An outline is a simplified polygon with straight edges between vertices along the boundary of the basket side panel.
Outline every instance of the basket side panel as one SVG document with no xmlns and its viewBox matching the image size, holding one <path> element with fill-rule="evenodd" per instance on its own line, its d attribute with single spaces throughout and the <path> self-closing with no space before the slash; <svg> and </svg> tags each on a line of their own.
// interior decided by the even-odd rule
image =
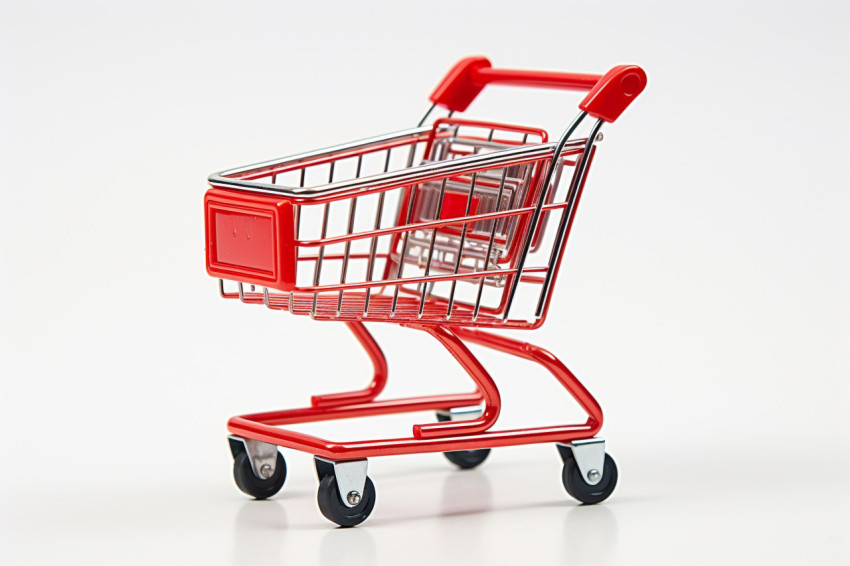
<svg viewBox="0 0 850 566">
<path fill-rule="evenodd" d="M 295 262 L 293 205 L 285 199 L 210 188 L 205 197 L 206 263 L 208 273 L 214 277 L 233 280 L 285 290 L 293 289 L 295 282 Z"/>
</svg>

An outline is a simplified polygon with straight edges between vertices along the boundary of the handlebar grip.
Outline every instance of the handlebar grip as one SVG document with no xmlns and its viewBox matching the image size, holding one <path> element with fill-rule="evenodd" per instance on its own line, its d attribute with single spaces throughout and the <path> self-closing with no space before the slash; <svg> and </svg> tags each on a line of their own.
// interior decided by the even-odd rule
<svg viewBox="0 0 850 566">
<path fill-rule="evenodd" d="M 603 76 L 591 74 L 499 69 L 494 69 L 486 57 L 468 57 L 458 62 L 444 78 L 429 97 L 432 102 L 451 111 L 464 111 L 487 84 L 501 84 L 519 86 L 585 91 L 590 91 L 580 105 L 581 109 L 598 118 L 613 122 L 646 85 L 646 76 L 641 68 L 633 65 L 616 67 Z"/>
<path fill-rule="evenodd" d="M 614 122 L 631 103 L 644 89 L 647 83 L 647 77 L 645 72 L 641 67 L 634 65 L 620 65 L 611 69 L 603 76 L 599 80 L 581 102 L 579 108 L 594 117 L 610 123 Z"/>
</svg>

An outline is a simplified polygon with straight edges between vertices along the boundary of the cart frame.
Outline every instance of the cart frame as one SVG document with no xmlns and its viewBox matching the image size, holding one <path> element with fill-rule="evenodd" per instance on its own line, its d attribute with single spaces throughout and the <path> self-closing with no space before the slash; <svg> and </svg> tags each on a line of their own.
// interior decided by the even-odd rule
<svg viewBox="0 0 850 566">
<path fill-rule="evenodd" d="M 532 344 L 481 329 L 537 329 L 546 319 L 553 286 L 603 123 L 615 121 L 647 84 L 645 73 L 638 66 L 617 66 L 603 76 L 582 74 L 494 69 L 484 57 L 471 57 L 458 62 L 430 97 L 433 104 L 417 128 L 212 174 L 206 199 L 207 271 L 219 279 L 221 297 L 327 320 L 344 321 L 366 352 L 375 370 L 371 382 L 362 390 L 315 396 L 308 407 L 235 416 L 228 421 L 233 456 L 245 453 L 258 479 L 272 478 L 281 462 L 277 446 L 303 451 L 315 456 L 319 477 L 335 476 L 343 511 L 357 509 L 367 489 L 366 459 L 377 456 L 433 452 L 479 451 L 497 447 L 551 442 L 557 444 L 565 463 L 564 480 L 568 492 L 586 502 L 598 502 L 600 495 L 582 497 L 576 480 L 567 480 L 567 468 L 572 465 L 587 488 L 616 483 L 616 471 L 597 435 L 604 421 L 601 406 L 570 370 L 552 353 Z M 433 126 L 423 126 L 435 107 L 462 113 L 487 83 L 588 91 L 578 115 L 555 142 L 527 143 L 530 130 L 493 123 L 475 122 L 491 129 L 487 139 L 460 138 L 461 120 L 437 120 Z M 540 364 L 561 384 L 587 415 L 585 423 L 492 431 L 501 411 L 501 398 L 492 377 L 467 346 L 467 342 Z M 387 359 L 363 322 L 391 322 L 429 334 L 447 349 L 474 382 L 473 392 L 377 401 L 388 380 Z M 413 425 L 411 436 L 376 440 L 337 442 L 280 427 L 302 423 L 435 410 L 441 421 Z M 523 283 L 539 289 L 532 319 L 511 316 L 514 301 Z M 541 245 L 547 214 L 561 215 L 544 263 L 529 266 L 526 258 Z M 303 206 L 323 206 L 321 236 L 308 239 L 299 232 Z M 427 161 L 435 142 L 474 144 L 474 152 L 446 161 Z M 357 200 L 372 196 L 378 200 L 375 227 L 354 229 Z M 348 229 L 338 235 L 327 234 L 331 204 L 348 201 Z M 465 211 L 441 216 L 449 182 L 466 190 Z M 360 177 L 364 155 L 387 152 L 383 172 Z M 391 190 L 399 193 L 395 223 L 382 226 L 384 199 Z M 415 205 L 429 182 L 437 203 L 427 219 Z M 487 179 L 492 210 L 474 211 L 477 185 Z M 466 302 L 454 296 L 458 280 L 478 284 L 477 298 Z M 335 181 L 334 164 L 356 157 L 356 175 Z M 307 169 L 327 165 L 331 169 L 326 183 L 305 183 Z M 389 170 L 392 150 L 410 148 L 407 163 L 398 170 Z M 564 199 L 554 198 L 563 169 L 573 168 Z M 437 236 L 458 247 L 454 255 L 444 253 L 437 268 Z M 335 261 L 341 265 L 339 281 L 328 281 L 322 267 Z M 586 138 L 571 138 L 587 116 L 595 119 Z M 496 131 L 526 131 L 520 142 L 502 141 Z M 498 289 L 495 305 L 481 303 L 485 284 Z M 365 275 L 353 280 L 348 265 L 358 260 L 366 262 Z M 280 185 L 277 176 L 300 172 L 299 186 Z M 425 235 L 417 258 L 410 255 L 416 231 Z M 475 264 L 463 264 L 466 247 L 477 245 Z M 448 297 L 437 296 L 433 291 L 440 282 L 451 285 Z M 409 275 L 402 270 L 418 261 L 425 274 Z M 320 506 L 327 517 L 343 525 L 347 521 L 327 512 L 320 488 Z M 473 231 L 480 226 L 492 227 L 488 239 L 486 231 L 473 243 Z M 368 254 L 351 251 L 358 242 L 371 243 Z M 307 264 L 311 280 L 305 283 L 298 270 Z M 226 290 L 224 280 L 237 281 L 237 290 Z M 389 242 L 384 252 L 377 251 L 382 237 Z M 333 246 L 344 246 L 344 253 L 332 253 Z M 422 163 L 414 156 L 424 146 Z"/>
</svg>

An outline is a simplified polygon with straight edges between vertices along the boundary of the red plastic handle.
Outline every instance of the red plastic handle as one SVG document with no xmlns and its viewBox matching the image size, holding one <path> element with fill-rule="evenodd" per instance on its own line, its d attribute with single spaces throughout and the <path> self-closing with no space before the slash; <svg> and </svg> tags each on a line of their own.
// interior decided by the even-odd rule
<svg viewBox="0 0 850 566">
<path fill-rule="evenodd" d="M 616 66 L 604 75 L 540 71 L 494 69 L 486 57 L 468 57 L 458 62 L 443 79 L 429 98 L 433 103 L 452 111 L 464 111 L 487 84 L 495 84 L 584 91 L 590 91 L 578 106 L 592 116 L 611 122 L 615 121 L 619 116 L 646 86 L 646 74 L 640 67 L 633 65 Z"/>
</svg>

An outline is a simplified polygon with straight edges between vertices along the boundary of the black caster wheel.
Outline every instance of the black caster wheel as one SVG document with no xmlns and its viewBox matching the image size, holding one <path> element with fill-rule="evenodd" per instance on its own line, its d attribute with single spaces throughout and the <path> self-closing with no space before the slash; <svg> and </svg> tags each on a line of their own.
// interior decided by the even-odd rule
<svg viewBox="0 0 850 566">
<path fill-rule="evenodd" d="M 491 449 L 480 449 L 476 450 L 467 450 L 447 452 L 443 453 L 446 458 L 461 469 L 472 469 L 484 462 L 490 453 Z M 445 422 L 451 419 L 443 414 L 437 413 L 437 418 L 439 422 Z"/>
<path fill-rule="evenodd" d="M 443 453 L 446 458 L 461 469 L 472 469 L 483 463 L 488 456 L 491 450 L 489 449 L 480 449 L 478 450 L 470 450 L 446 452 Z"/>
<path fill-rule="evenodd" d="M 318 488 L 317 501 L 321 512 L 326 518 L 342 527 L 353 527 L 363 522 L 370 514 L 374 508 L 376 496 L 375 488 L 370 478 L 366 478 L 364 493 L 360 495 L 359 500 L 354 507 L 349 507 L 342 503 L 335 475 L 331 473 L 323 477 Z"/>
<path fill-rule="evenodd" d="M 575 459 L 570 454 L 564 461 L 562 476 L 562 482 L 568 494 L 572 497 L 585 504 L 597 504 L 608 498 L 615 489 L 618 477 L 618 471 L 613 458 L 605 453 L 603 476 L 600 482 L 595 485 L 591 485 L 584 479 Z"/>
<path fill-rule="evenodd" d="M 274 473 L 268 478 L 264 479 L 259 477 L 255 474 L 246 451 L 242 451 L 235 457 L 233 471 L 234 479 L 237 485 L 242 492 L 257 499 L 265 499 L 273 496 L 280 491 L 284 484 L 287 472 L 286 465 L 283 457 L 278 451 Z"/>
</svg>

